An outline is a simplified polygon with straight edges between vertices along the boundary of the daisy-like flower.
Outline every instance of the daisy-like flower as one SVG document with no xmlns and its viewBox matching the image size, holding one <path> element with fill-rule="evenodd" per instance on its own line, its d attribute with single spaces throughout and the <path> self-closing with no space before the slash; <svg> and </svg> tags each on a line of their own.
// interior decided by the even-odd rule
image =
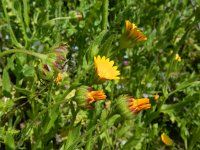
<svg viewBox="0 0 200 150">
<path fill-rule="evenodd" d="M 104 90 L 100 90 L 96 91 L 91 88 L 91 87 L 86 86 L 82 86 L 78 88 L 75 95 L 75 99 L 78 105 L 79 106 L 85 108 L 92 108 L 92 105 L 91 104 L 97 101 L 104 100 L 106 99 L 106 96 L 104 92 L 102 91 Z"/>
<path fill-rule="evenodd" d="M 161 134 L 161 139 L 164 144 L 168 146 L 172 146 L 173 145 L 173 141 L 169 136 L 164 133 Z"/>
<path fill-rule="evenodd" d="M 138 42 L 145 41 L 147 40 L 147 38 L 138 28 L 135 24 L 130 22 L 131 21 L 126 20 L 125 23 L 125 30 L 121 37 L 120 42 L 120 47 L 121 49 L 125 48 L 129 48 L 134 46 L 134 44 Z"/>
<path fill-rule="evenodd" d="M 110 61 L 108 57 L 107 59 L 104 55 L 102 58 L 98 55 L 97 57 L 94 57 L 94 61 L 96 72 L 96 74 L 100 80 L 112 80 L 119 79 L 118 75 L 120 75 L 120 71 L 117 70 L 118 67 L 116 66 L 112 66 L 114 65 L 114 61 Z"/>
<path fill-rule="evenodd" d="M 120 111 L 122 115 L 129 119 L 133 117 L 133 114 L 140 112 L 142 110 L 148 109 L 151 108 L 150 100 L 147 98 L 135 99 L 132 97 L 125 95 L 120 96 L 117 100 L 117 107 L 119 111 Z"/>
</svg>

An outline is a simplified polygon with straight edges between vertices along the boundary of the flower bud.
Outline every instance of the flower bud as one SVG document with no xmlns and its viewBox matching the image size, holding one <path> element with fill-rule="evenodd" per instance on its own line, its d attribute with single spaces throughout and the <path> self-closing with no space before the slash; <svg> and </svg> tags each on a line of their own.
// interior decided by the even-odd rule
<svg viewBox="0 0 200 150">
<path fill-rule="evenodd" d="M 87 86 L 82 86 L 78 88 L 75 95 L 75 99 L 78 105 L 79 106 L 85 108 L 92 108 L 92 103 L 93 103 L 100 100 L 105 100 L 106 98 L 106 96 L 104 92 L 103 91 L 103 90 L 94 91 L 93 89 Z"/>
<path fill-rule="evenodd" d="M 61 74 L 65 60 L 67 52 L 68 52 L 67 49 L 66 45 L 62 44 L 61 44 L 57 47 L 53 48 L 52 52 L 47 54 L 45 55 L 47 55 L 46 59 L 42 60 L 42 63 L 39 65 L 40 75 L 41 78 L 47 80 L 51 80 L 53 77 L 55 82 L 56 81 L 57 83 L 62 80 Z"/>
<path fill-rule="evenodd" d="M 148 98 L 135 99 L 132 97 L 125 95 L 120 96 L 117 100 L 117 107 L 122 115 L 126 117 L 126 118 L 130 118 L 134 115 L 133 114 L 140 112 L 140 111 L 145 109 L 149 109 L 151 106 L 150 102 Z"/>
<path fill-rule="evenodd" d="M 138 43 L 136 42 L 146 41 L 147 39 L 147 38 L 138 28 L 135 24 L 130 22 L 131 21 L 126 20 L 125 23 L 125 30 L 120 39 L 120 49 L 126 48 L 130 48 L 134 46 L 134 44 Z"/>
</svg>

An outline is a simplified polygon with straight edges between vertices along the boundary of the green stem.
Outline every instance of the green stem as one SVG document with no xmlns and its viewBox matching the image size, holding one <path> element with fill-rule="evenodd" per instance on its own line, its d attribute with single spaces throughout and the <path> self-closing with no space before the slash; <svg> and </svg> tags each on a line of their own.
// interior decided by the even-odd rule
<svg viewBox="0 0 200 150">
<path fill-rule="evenodd" d="M 36 57 L 40 59 L 45 59 L 48 57 L 44 54 L 38 53 L 32 51 L 26 50 L 14 49 L 10 49 L 12 50 L 7 50 L 1 53 L 0 54 L 0 58 L 13 53 L 21 53 L 31 55 Z"/>
<path fill-rule="evenodd" d="M 106 30 L 107 29 L 108 21 L 108 13 L 109 1 L 107 0 L 103 0 L 102 11 L 102 30 Z"/>
<path fill-rule="evenodd" d="M 22 47 L 20 43 L 18 42 L 13 30 L 10 22 L 10 18 L 7 11 L 6 6 L 6 0 L 2 0 L 1 3 L 2 1 L 2 5 L 5 17 L 8 27 L 8 31 L 9 31 L 11 37 L 11 41 L 18 47 Z"/>
<path fill-rule="evenodd" d="M 62 20 L 66 20 L 75 19 L 79 19 L 76 17 L 56 17 L 58 18 L 54 18 L 50 20 L 49 20 L 43 24 L 46 25 L 54 21 L 55 21 L 59 20 L 57 21 Z"/>
</svg>

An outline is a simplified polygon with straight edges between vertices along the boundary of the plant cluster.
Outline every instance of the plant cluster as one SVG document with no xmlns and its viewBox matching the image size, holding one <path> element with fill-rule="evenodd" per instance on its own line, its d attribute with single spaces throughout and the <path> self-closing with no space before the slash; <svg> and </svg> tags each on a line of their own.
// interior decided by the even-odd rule
<svg viewBox="0 0 200 150">
<path fill-rule="evenodd" d="M 200 28 L 200 0 L 165 1 L 159 0 L 120 0 L 92 0 L 84 1 L 76 0 L 72 1 L 66 0 L 47 0 L 43 1 L 35 0 L 11 1 L 1 0 L 0 5 L 0 149 L 58 149 L 62 150 L 83 149 L 110 149 L 137 150 L 146 149 L 150 150 L 157 149 L 181 149 L 196 150 L 200 149 L 200 142 L 198 137 L 200 133 L 200 49 L 199 40 Z"/>
</svg>

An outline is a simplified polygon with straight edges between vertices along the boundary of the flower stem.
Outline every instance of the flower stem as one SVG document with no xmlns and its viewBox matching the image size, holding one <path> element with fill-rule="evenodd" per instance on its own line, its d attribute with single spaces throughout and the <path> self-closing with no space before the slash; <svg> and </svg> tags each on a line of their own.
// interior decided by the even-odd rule
<svg viewBox="0 0 200 150">
<path fill-rule="evenodd" d="M 108 25 L 108 13 L 109 1 L 107 0 L 103 0 L 102 9 L 102 30 L 106 30 Z"/>
<path fill-rule="evenodd" d="M 31 55 L 36 57 L 40 59 L 46 59 L 47 56 L 44 54 L 38 53 L 28 50 L 13 49 L 9 50 L 7 50 L 1 53 L 0 54 L 0 58 L 10 54 L 13 53 L 21 53 Z"/>
</svg>

